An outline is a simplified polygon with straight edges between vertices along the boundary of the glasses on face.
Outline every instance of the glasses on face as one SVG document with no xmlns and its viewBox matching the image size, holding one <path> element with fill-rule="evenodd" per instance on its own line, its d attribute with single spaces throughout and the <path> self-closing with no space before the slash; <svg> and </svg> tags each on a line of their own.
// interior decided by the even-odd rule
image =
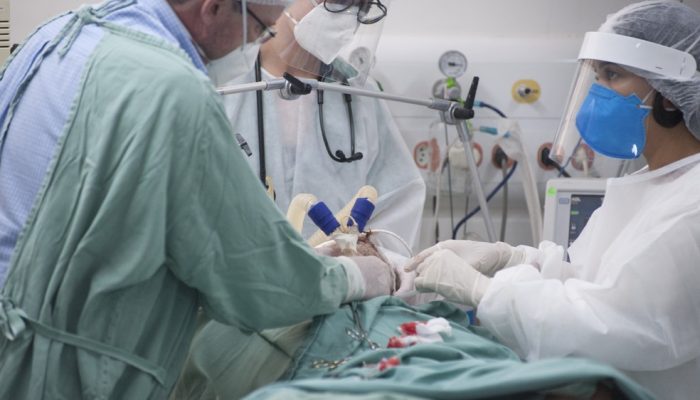
<svg viewBox="0 0 700 400">
<path fill-rule="evenodd" d="M 251 8 L 246 7 L 246 11 L 249 16 L 254 19 L 260 27 L 262 31 L 260 35 L 257 40 L 260 41 L 264 41 L 270 38 L 275 37 L 276 33 L 274 29 L 269 26 L 250 9 Z"/>
<path fill-rule="evenodd" d="M 357 17 L 358 22 L 364 24 L 373 24 L 378 22 L 384 18 L 387 14 L 387 7 L 381 3 L 381 0 L 324 0 L 323 3 L 326 10 L 332 13 L 339 13 L 348 11 L 352 6 L 358 6 Z"/>
</svg>

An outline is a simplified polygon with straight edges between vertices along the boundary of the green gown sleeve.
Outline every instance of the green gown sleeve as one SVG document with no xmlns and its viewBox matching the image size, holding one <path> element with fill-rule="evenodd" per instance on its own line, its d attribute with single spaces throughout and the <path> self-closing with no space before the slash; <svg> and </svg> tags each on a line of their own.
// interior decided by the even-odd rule
<svg viewBox="0 0 700 400">
<path fill-rule="evenodd" d="M 195 69 L 184 53 L 166 42 L 141 33 L 118 30 L 104 35 L 84 66 L 82 80 L 43 183 L 16 246 L 7 280 L 2 288 L 1 315 L 23 313 L 54 332 L 38 331 L 33 324 L 13 340 L 0 339 L 0 399 L 82 398 L 161 399 L 166 397 L 180 372 L 196 323 L 196 308 L 202 304 L 212 318 L 247 329 L 284 326 L 335 310 L 347 293 L 344 267 L 334 260 L 318 258 L 286 222 L 250 171 L 235 143 L 218 97 L 206 76 Z M 37 108 L 36 113 L 52 112 L 51 106 Z"/>
<path fill-rule="evenodd" d="M 229 123 L 217 94 L 207 84 L 206 88 L 180 88 L 173 93 L 186 105 L 177 109 L 191 109 L 187 115 L 173 115 L 173 126 L 183 138 L 191 136 L 193 141 L 183 140 L 175 151 L 177 162 L 172 175 L 177 181 L 170 182 L 167 239 L 170 267 L 176 276 L 201 293 L 201 303 L 212 318 L 224 323 L 255 329 L 285 326 L 316 315 L 334 311 L 345 297 L 347 286 L 345 271 L 340 263 L 330 258 L 319 258 L 287 222 L 285 218 L 266 194 L 247 164 L 240 149 L 235 144 Z M 201 96 L 192 96 L 198 90 Z"/>
</svg>

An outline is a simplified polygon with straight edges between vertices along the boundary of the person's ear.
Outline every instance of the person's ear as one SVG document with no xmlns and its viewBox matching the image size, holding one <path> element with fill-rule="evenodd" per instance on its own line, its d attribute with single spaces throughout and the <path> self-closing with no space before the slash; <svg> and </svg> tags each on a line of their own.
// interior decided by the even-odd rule
<svg viewBox="0 0 700 400">
<path fill-rule="evenodd" d="M 223 12 L 227 11 L 224 7 L 233 7 L 231 0 L 203 0 L 200 9 L 200 14 L 202 21 L 205 25 L 209 25 L 213 23 L 221 16 Z"/>
<path fill-rule="evenodd" d="M 652 111 L 652 115 L 655 121 L 661 126 L 665 128 L 672 128 L 683 122 L 683 114 L 676 106 L 663 96 L 657 92 L 654 98 Z"/>
</svg>

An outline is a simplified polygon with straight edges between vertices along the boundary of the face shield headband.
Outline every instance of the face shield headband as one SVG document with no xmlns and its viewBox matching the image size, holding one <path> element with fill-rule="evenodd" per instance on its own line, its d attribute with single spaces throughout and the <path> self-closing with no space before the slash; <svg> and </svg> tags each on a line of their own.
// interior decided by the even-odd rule
<svg viewBox="0 0 700 400">
<path fill-rule="evenodd" d="M 592 153 L 585 147 L 584 142 L 598 152 L 602 163 L 615 164 L 610 169 L 619 169 L 619 159 L 629 159 L 637 157 L 641 154 L 645 138 L 644 120 L 648 112 L 645 100 L 649 93 L 635 93 L 637 96 L 623 96 L 596 83 L 596 64 L 612 64 L 617 65 L 635 75 L 645 78 L 663 79 L 679 81 L 692 79 L 697 73 L 697 65 L 693 56 L 686 52 L 639 39 L 621 35 L 599 32 L 588 32 L 585 37 L 579 55 L 579 67 L 569 97 L 567 106 L 550 153 L 550 158 L 561 166 L 566 166 L 570 163 L 592 165 L 593 161 Z M 601 129 L 616 125 L 616 129 Z M 612 147 L 612 142 L 617 143 Z"/>
</svg>

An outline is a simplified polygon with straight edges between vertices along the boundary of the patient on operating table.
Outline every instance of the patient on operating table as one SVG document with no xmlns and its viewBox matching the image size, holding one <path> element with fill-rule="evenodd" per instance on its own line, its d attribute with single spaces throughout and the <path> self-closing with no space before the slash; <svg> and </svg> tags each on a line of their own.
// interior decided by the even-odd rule
<svg viewBox="0 0 700 400">
<path fill-rule="evenodd" d="M 413 306 L 394 296 L 347 304 L 335 313 L 293 326 L 259 332 L 244 332 L 239 329 L 210 321 L 195 336 L 185 370 L 173 394 L 172 399 L 235 399 L 250 395 L 254 399 L 338 398 L 342 394 L 352 394 L 358 398 L 370 398 L 379 391 L 388 393 L 383 399 L 430 398 L 475 398 L 590 399 L 650 399 L 643 390 L 617 370 L 584 359 L 555 359 L 532 363 L 523 363 L 514 352 L 492 340 L 489 334 L 469 324 L 464 312 L 453 305 L 439 301 Z M 358 249 L 363 254 L 376 254 L 387 257 L 381 249 L 371 242 L 371 233 L 368 238 L 360 239 Z M 434 323 L 443 328 L 428 333 L 431 340 L 424 340 L 417 334 L 421 327 Z M 326 244 L 321 251 L 325 254 L 339 254 L 340 248 Z M 275 382 L 280 384 L 254 391 Z M 313 393 L 320 393 L 320 397 L 313 397 Z"/>
<path fill-rule="evenodd" d="M 306 339 L 314 321 L 308 321 L 289 327 L 267 330 L 260 332 L 244 332 L 240 329 L 213 321 L 207 321 L 195 335 L 183 374 L 171 398 L 176 399 L 231 399 L 240 398 L 260 387 L 279 380 L 292 364 L 299 348 Z M 409 258 L 385 249 L 381 250 L 372 239 L 373 233 L 359 235 L 355 249 L 349 252 L 334 241 L 327 241 L 315 247 L 318 253 L 325 256 L 377 256 L 394 267 L 396 294 L 406 293 L 412 302 L 434 299 L 438 296 L 434 294 L 417 294 L 413 289 L 412 274 L 403 273 L 403 266 Z"/>
<path fill-rule="evenodd" d="M 337 312 L 292 326 L 258 332 L 246 332 L 238 328 L 209 321 L 195 334 L 185 368 L 171 399 L 235 399 L 247 396 L 254 399 L 338 398 L 343 395 L 376 400 L 376 392 L 383 392 L 382 399 L 439 398 L 479 399 L 488 398 L 577 399 L 651 399 L 646 392 L 617 370 L 588 360 L 571 358 L 546 360 L 534 363 L 525 363 L 511 350 L 495 341 L 486 331 L 470 325 L 464 310 L 446 302 L 436 301 L 436 295 L 415 292 L 413 274 L 404 272 L 403 268 L 410 258 L 410 249 L 401 249 L 402 245 L 386 247 L 392 236 L 380 230 L 368 230 L 351 238 L 343 237 L 330 240 L 325 236 L 316 237 L 316 251 L 323 256 L 361 255 L 376 256 L 390 264 L 395 272 L 395 295 L 344 305 Z M 287 214 L 294 227 L 294 216 Z"/>
</svg>

